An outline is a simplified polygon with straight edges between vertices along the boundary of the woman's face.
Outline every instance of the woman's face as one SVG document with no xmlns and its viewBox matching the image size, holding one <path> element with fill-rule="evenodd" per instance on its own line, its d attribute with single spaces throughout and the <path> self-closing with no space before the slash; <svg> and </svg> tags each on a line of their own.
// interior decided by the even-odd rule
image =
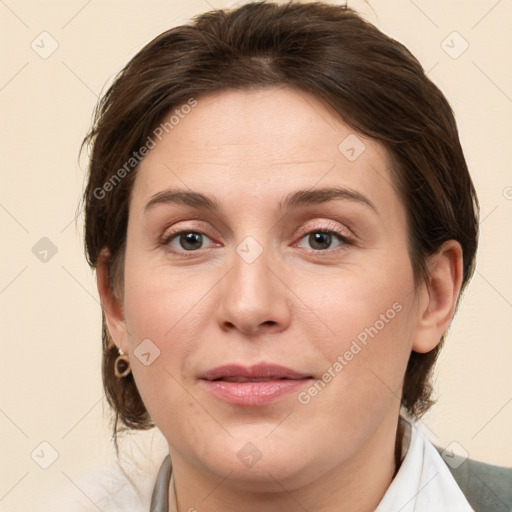
<svg viewBox="0 0 512 512">
<path fill-rule="evenodd" d="M 417 334 L 420 311 L 408 250 L 405 211 L 393 185 L 390 158 L 383 146 L 358 134 L 332 114 L 313 97 L 287 89 L 274 88 L 255 91 L 225 91 L 197 99 L 197 104 L 157 141 L 138 169 L 129 209 L 122 309 L 118 315 L 125 334 L 116 333 L 116 341 L 129 355 L 138 388 L 149 413 L 167 439 L 175 467 L 186 466 L 241 482 L 269 481 L 269 474 L 288 488 L 304 484 L 341 465 L 370 454 L 395 432 L 404 372 Z"/>
</svg>

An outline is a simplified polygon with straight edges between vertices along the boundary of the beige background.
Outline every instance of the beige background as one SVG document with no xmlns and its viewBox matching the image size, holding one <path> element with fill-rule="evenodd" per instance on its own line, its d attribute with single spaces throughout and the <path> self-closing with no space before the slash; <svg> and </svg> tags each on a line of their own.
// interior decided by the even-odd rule
<svg viewBox="0 0 512 512">
<path fill-rule="evenodd" d="M 157 34 L 201 11 L 234 3 L 217 0 L 167 1 L 76 0 L 40 2 L 33 0 L 0 0 L 1 67 L 0 72 L 0 126 L 1 154 L 0 223 L 2 230 L 0 281 L 1 335 L 0 387 L 0 510 L 44 509 L 41 493 L 57 485 L 87 503 L 87 491 L 80 484 L 81 475 L 107 463 L 113 458 L 100 379 L 100 312 L 94 277 L 84 259 L 81 242 L 81 215 L 75 229 L 75 212 L 83 184 L 85 163 L 77 161 L 78 147 L 87 130 L 98 95 L 133 54 Z M 511 237 L 512 199 L 512 128 L 512 76 L 510 56 L 512 48 L 512 0 L 374 1 L 349 3 L 387 33 L 404 43 L 415 55 L 449 99 L 455 111 L 467 160 L 481 201 L 482 219 L 477 271 L 456 318 L 437 369 L 437 404 L 421 423 L 434 441 L 475 458 L 512 466 L 512 354 L 511 331 L 512 306 Z M 143 443 L 137 454 L 151 472 L 160 462 L 166 446 L 158 433 L 134 436 Z M 58 250 L 54 256 L 49 252 L 45 263 L 31 249 L 46 236 Z M 125 444 L 125 454 L 137 448 L 129 439 Z M 46 470 L 41 467 L 52 462 L 53 449 L 59 456 Z M 59 47 L 47 57 L 53 43 Z"/>
</svg>

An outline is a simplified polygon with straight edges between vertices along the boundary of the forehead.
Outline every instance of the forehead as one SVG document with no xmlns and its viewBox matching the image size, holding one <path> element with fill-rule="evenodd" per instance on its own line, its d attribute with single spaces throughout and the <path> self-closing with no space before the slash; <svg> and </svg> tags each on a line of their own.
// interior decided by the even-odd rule
<svg viewBox="0 0 512 512">
<path fill-rule="evenodd" d="M 389 154 L 381 144 L 363 136 L 342 121 L 314 97 L 299 91 L 283 88 L 269 88 L 257 90 L 228 90 L 197 98 L 197 105 L 174 117 L 174 123 L 161 131 L 160 140 L 154 139 L 156 144 L 139 166 L 133 195 L 135 202 L 146 200 L 167 187 L 215 192 L 222 199 L 276 197 L 280 201 L 291 189 L 336 186 L 341 186 L 364 192 L 374 202 L 399 202 L 392 181 Z"/>
</svg>

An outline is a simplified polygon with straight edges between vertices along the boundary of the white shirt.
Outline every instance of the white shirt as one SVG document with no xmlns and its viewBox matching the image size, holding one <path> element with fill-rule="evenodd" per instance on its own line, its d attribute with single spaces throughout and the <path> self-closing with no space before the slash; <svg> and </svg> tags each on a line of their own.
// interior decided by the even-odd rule
<svg viewBox="0 0 512 512">
<path fill-rule="evenodd" d="M 466 499 L 437 450 L 416 425 L 405 422 L 407 429 L 402 445 L 406 454 L 395 477 L 391 483 L 375 512 L 472 512 L 473 510 Z M 409 446 L 404 448 L 408 440 L 410 436 Z"/>
</svg>

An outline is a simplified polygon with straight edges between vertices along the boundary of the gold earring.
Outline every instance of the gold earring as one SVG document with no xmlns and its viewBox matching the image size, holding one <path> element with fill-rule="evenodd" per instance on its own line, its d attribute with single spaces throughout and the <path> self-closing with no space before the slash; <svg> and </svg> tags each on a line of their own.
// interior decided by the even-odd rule
<svg viewBox="0 0 512 512">
<path fill-rule="evenodd" d="M 117 378 L 123 378 L 131 373 L 130 362 L 127 356 L 123 353 L 121 349 L 119 349 L 119 354 L 116 359 L 114 365 L 114 373 Z"/>
</svg>

